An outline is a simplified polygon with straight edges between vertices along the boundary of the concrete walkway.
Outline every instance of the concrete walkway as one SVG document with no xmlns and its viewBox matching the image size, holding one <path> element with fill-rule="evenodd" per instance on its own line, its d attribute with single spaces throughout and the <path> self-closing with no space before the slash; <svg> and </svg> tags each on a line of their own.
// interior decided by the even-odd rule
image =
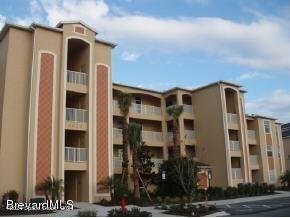
<svg viewBox="0 0 290 218">
<path fill-rule="evenodd" d="M 73 216 L 77 216 L 79 210 L 93 210 L 97 211 L 97 216 L 99 216 L 106 217 L 109 210 L 116 208 L 121 208 L 117 206 L 113 206 L 107 207 L 99 205 L 81 202 L 76 202 L 75 201 L 74 206 L 80 209 L 75 209 L 72 211 L 58 211 L 55 213 L 39 215 L 36 216 L 64 217 Z M 217 205 L 234 204 L 236 203 L 249 202 L 261 200 L 266 200 L 273 199 L 277 198 L 290 197 L 290 192 L 278 191 L 275 192 L 278 194 L 269 195 L 265 196 L 247 197 L 239 198 L 235 199 L 223 200 L 213 201 L 209 201 L 208 204 Z M 153 206 L 149 207 L 139 207 L 141 211 L 146 211 L 151 212 L 153 217 L 157 217 L 172 216 L 173 218 L 173 215 L 163 214 L 164 210 L 157 209 Z M 212 214 L 212 216 L 223 216 L 226 214 L 222 213 L 215 213 L 217 214 Z M 127 208 L 129 209 L 137 206 L 132 205 L 128 205 Z M 202 204 L 205 202 L 196 202 L 198 203 L 193 203 L 196 204 Z"/>
</svg>

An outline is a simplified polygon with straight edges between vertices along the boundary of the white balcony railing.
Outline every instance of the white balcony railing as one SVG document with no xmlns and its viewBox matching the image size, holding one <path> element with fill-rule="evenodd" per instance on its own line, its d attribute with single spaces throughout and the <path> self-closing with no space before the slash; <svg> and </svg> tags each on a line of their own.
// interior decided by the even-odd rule
<svg viewBox="0 0 290 218">
<path fill-rule="evenodd" d="M 258 159 L 257 155 L 250 155 L 250 162 L 252 166 L 256 166 L 259 165 L 258 160 Z"/>
<path fill-rule="evenodd" d="M 163 163 L 163 159 L 159 158 L 152 158 L 151 161 L 155 164 L 154 167 L 161 167 L 159 166 Z"/>
<path fill-rule="evenodd" d="M 185 140 L 194 140 L 195 138 L 195 131 L 193 130 L 185 130 Z"/>
<path fill-rule="evenodd" d="M 142 140 L 145 141 L 151 141 L 162 142 L 163 140 L 163 136 L 162 132 L 146 131 L 142 131 Z"/>
<path fill-rule="evenodd" d="M 122 134 L 122 129 L 117 128 L 113 128 L 113 137 L 116 138 L 122 138 L 123 136 L 122 137 L 123 132 Z"/>
<path fill-rule="evenodd" d="M 183 104 L 184 113 L 188 114 L 192 114 L 193 113 L 193 109 L 192 105 Z"/>
<path fill-rule="evenodd" d="M 122 168 L 122 159 L 119 157 L 113 157 L 114 168 Z"/>
<path fill-rule="evenodd" d="M 242 169 L 240 168 L 232 168 L 232 179 L 242 179 L 243 178 L 242 175 Z"/>
<path fill-rule="evenodd" d="M 87 121 L 87 110 L 82 109 L 70 108 L 66 108 L 66 120 L 72 122 L 77 122 L 86 123 Z"/>
<path fill-rule="evenodd" d="M 227 119 L 228 123 L 233 124 L 238 124 L 238 118 L 237 114 L 229 113 L 227 113 Z"/>
<path fill-rule="evenodd" d="M 133 103 L 130 109 L 130 113 L 136 114 L 151 115 L 160 116 L 161 114 L 161 107 L 154 106 L 150 105 L 141 104 L 137 104 Z M 113 109 L 115 113 L 120 113 L 119 105 L 117 100 L 113 100 Z"/>
<path fill-rule="evenodd" d="M 72 71 L 71 70 L 67 70 L 67 82 L 76 84 L 87 85 L 87 74 L 82 72 Z"/>
<path fill-rule="evenodd" d="M 255 140 L 256 138 L 256 132 L 253 130 L 248 130 L 248 139 L 251 140 Z"/>
<path fill-rule="evenodd" d="M 240 142 L 238 141 L 230 141 L 230 151 L 234 152 L 238 151 L 242 151 L 241 150 Z"/>
<path fill-rule="evenodd" d="M 65 147 L 65 161 L 74 162 L 86 162 L 87 160 L 87 148 L 68 147 Z"/>
<path fill-rule="evenodd" d="M 133 104 L 130 110 L 131 113 L 149 115 L 155 115 L 160 116 L 161 114 L 161 107 L 154 106 L 150 105 L 140 104 Z"/>
<path fill-rule="evenodd" d="M 146 131 L 142 131 L 142 140 L 148 142 L 150 141 L 161 142 L 163 141 L 163 136 L 162 132 Z M 122 138 L 122 129 L 117 128 L 113 128 L 113 137 L 116 138 Z"/>
</svg>

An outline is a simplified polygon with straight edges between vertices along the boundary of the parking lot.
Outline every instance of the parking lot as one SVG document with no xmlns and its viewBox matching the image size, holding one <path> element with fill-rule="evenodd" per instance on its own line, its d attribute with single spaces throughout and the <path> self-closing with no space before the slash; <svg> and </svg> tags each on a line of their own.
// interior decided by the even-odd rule
<svg viewBox="0 0 290 218">
<path fill-rule="evenodd" d="M 286 197 L 284 198 L 280 198 L 268 200 L 264 200 L 251 202 L 246 202 L 242 203 L 230 204 L 220 205 L 217 207 L 221 210 L 225 211 L 233 216 L 259 216 L 259 213 L 260 214 L 264 216 L 270 215 L 268 216 L 284 216 L 284 213 L 289 216 L 290 214 L 290 197 Z"/>
</svg>

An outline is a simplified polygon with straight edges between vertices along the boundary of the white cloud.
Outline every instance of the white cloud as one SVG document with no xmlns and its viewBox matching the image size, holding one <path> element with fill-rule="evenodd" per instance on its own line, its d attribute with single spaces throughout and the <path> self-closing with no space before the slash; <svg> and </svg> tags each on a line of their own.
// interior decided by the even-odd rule
<svg viewBox="0 0 290 218">
<path fill-rule="evenodd" d="M 126 61 L 136 61 L 140 56 L 141 55 L 135 52 L 132 52 L 126 51 L 122 53 L 121 58 Z"/>
<path fill-rule="evenodd" d="M 268 96 L 266 96 L 263 98 L 255 100 L 250 101 L 246 103 L 246 110 L 248 113 L 261 114 L 259 115 L 271 116 L 279 119 L 280 122 L 290 122 L 290 92 L 288 92 L 284 90 L 276 90 Z"/>
<path fill-rule="evenodd" d="M 14 18 L 14 22 L 18 23 L 16 24 L 24 25 L 28 26 L 29 25 L 33 22 L 43 23 L 45 21 L 43 17 L 44 11 L 42 7 L 40 2 L 37 0 L 30 0 L 29 5 L 30 16 L 24 18 L 22 17 L 18 17 Z"/>
<path fill-rule="evenodd" d="M 0 30 L 1 30 L 5 23 L 6 19 L 5 17 L 0 14 Z"/>
<path fill-rule="evenodd" d="M 165 18 L 129 13 L 131 14 L 114 13 L 114 10 L 103 0 L 87 0 L 83 1 L 75 0 L 39 0 L 42 4 L 46 20 L 50 25 L 54 25 L 61 20 L 82 20 L 93 26 L 97 29 L 101 36 L 109 40 L 117 42 L 121 48 L 125 48 L 129 50 L 148 50 L 152 51 L 185 52 L 197 50 L 216 57 L 220 60 L 235 64 L 249 66 L 256 69 L 275 69 L 284 70 L 290 73 L 290 24 L 283 19 L 263 16 L 258 16 L 255 21 L 247 22 L 238 22 L 216 17 L 191 17 Z"/>
<path fill-rule="evenodd" d="M 243 81 L 253 79 L 258 77 L 263 78 L 272 78 L 269 75 L 255 72 L 249 72 L 241 74 L 234 79 L 234 81 L 240 82 Z"/>
</svg>

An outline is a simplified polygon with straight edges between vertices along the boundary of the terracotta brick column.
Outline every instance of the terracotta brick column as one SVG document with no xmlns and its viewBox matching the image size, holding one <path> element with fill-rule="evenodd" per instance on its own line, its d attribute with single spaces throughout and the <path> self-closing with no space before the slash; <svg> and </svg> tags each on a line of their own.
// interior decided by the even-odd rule
<svg viewBox="0 0 290 218">
<path fill-rule="evenodd" d="M 53 96 L 53 85 L 54 63 L 54 55 L 47 53 L 41 53 L 40 62 L 40 71 L 38 107 L 38 115 L 37 138 L 37 147 L 36 170 L 36 184 L 40 183 L 46 178 L 51 175 L 51 164 L 52 156 L 51 158 L 52 144 L 52 118 Z"/>
<path fill-rule="evenodd" d="M 99 183 L 106 180 L 109 175 L 109 149 L 108 145 L 109 139 L 108 141 L 109 133 L 108 129 L 109 127 L 109 104 L 108 100 L 109 86 L 108 88 L 109 72 L 108 67 L 104 65 L 96 65 L 97 91 L 97 100 L 96 98 L 97 118 L 96 122 L 97 124 L 97 135 L 96 133 L 97 139 L 96 149 L 97 153 L 96 156 L 97 168 L 96 166 L 97 172 L 96 171 L 97 179 L 96 177 L 97 185 L 97 193 L 108 193 L 108 188 Z"/>
</svg>

